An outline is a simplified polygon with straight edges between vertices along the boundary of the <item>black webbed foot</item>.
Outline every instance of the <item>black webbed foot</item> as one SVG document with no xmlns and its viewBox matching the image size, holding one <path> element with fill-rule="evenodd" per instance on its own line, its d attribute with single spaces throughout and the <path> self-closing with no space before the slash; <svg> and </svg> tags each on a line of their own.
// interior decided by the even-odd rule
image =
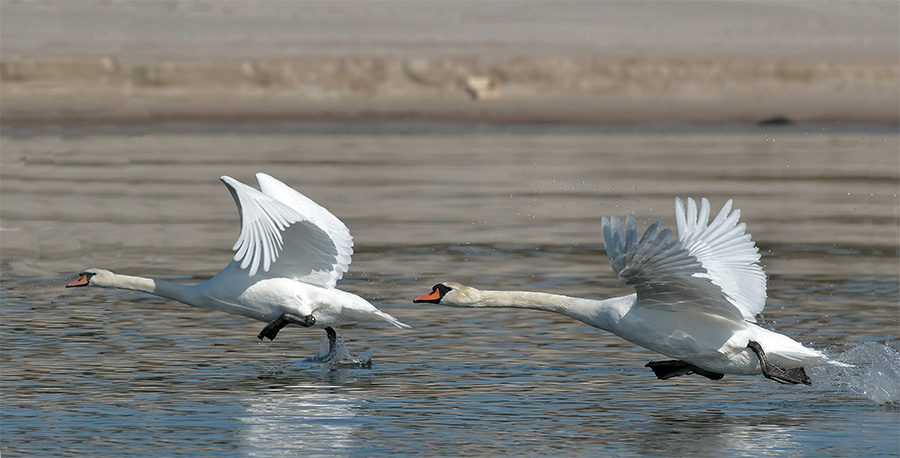
<svg viewBox="0 0 900 458">
<path fill-rule="evenodd" d="M 653 361 L 649 362 L 644 366 L 650 368 L 659 379 L 664 380 L 679 376 L 694 374 L 700 375 L 713 380 L 719 380 L 723 378 L 724 374 L 704 370 L 691 364 L 677 360 L 671 360 L 669 361 Z"/>
<path fill-rule="evenodd" d="M 302 317 L 288 313 L 284 313 L 277 318 L 266 325 L 257 336 L 259 340 L 266 338 L 273 341 L 281 329 L 290 324 L 296 324 L 305 327 L 310 327 L 314 325 L 316 321 L 314 316 L 310 315 Z"/>
<path fill-rule="evenodd" d="M 776 381 L 783 384 L 801 384 L 812 385 L 811 379 L 807 375 L 803 367 L 787 369 L 784 369 L 769 363 L 765 353 L 761 346 L 756 341 L 750 341 L 747 346 L 756 354 L 759 359 L 762 372 L 765 377 Z"/>
</svg>

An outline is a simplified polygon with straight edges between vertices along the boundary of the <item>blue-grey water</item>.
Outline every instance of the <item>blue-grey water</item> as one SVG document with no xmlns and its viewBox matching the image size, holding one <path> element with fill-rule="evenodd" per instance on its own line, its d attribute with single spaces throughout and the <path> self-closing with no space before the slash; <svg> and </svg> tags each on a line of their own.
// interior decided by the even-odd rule
<svg viewBox="0 0 900 458">
<path fill-rule="evenodd" d="M 895 129 L 868 126 L 718 127 L 593 128 L 582 126 L 480 126 L 412 124 L 238 124 L 230 125 L 4 128 L 0 143 L 0 240 L 2 271 L 0 450 L 4 457 L 105 456 L 269 457 L 280 456 L 895 456 L 900 455 L 900 328 L 898 240 L 900 138 Z M 672 226 L 674 196 L 709 197 L 716 208 L 732 197 L 760 248 L 770 281 L 764 325 L 856 366 L 853 370 L 811 369 L 814 386 L 783 386 L 762 377 L 728 376 L 717 382 L 694 376 L 658 381 L 643 364 L 660 356 L 562 316 L 532 311 L 455 309 L 410 303 L 438 281 L 455 280 L 483 288 L 536 290 L 598 299 L 627 293 L 608 266 L 599 229 L 602 215 L 634 215 L 642 225 L 658 217 Z M 349 226 L 357 244 L 352 266 L 339 287 L 364 297 L 414 328 L 402 331 L 384 323 L 359 324 L 338 330 L 348 352 L 371 366 L 334 366 L 302 362 L 320 348 L 322 332 L 288 327 L 270 344 L 255 340 L 262 323 L 131 292 L 63 288 L 79 270 L 90 266 L 190 283 L 207 279 L 228 263 L 239 226 L 233 199 L 217 179 L 223 173 L 253 185 L 255 171 L 269 172 L 329 209 Z"/>
</svg>

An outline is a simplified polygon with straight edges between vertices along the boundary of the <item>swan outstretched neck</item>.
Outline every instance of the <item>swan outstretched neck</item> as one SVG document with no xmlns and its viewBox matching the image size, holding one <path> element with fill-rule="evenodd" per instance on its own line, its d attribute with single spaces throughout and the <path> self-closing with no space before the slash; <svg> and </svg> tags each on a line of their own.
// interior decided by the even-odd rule
<svg viewBox="0 0 900 458">
<path fill-rule="evenodd" d="M 97 268 L 90 268 L 83 271 L 75 281 L 68 283 L 66 287 L 92 286 L 113 289 L 123 289 L 148 293 L 174 300 L 193 306 L 201 306 L 197 292 L 195 287 L 166 281 L 137 276 L 119 275 L 105 269 Z"/>
<path fill-rule="evenodd" d="M 156 279 L 116 274 L 106 269 L 92 268 L 82 271 L 77 280 L 69 283 L 66 287 L 81 287 L 88 286 L 141 291 L 195 306 L 236 314 L 268 323 L 257 337 L 273 339 L 282 328 L 289 325 L 324 328 L 330 337 L 334 334 L 331 328 L 347 322 L 386 321 L 399 328 L 410 327 L 390 315 L 379 310 L 361 297 L 336 289 L 335 285 L 348 269 L 353 251 L 353 242 L 348 229 L 340 220 L 323 207 L 269 175 L 258 173 L 259 191 L 227 176 L 220 177 L 236 201 L 241 219 L 241 232 L 234 246 L 235 255 L 231 263 L 211 279 L 198 285 L 185 285 Z"/>
<path fill-rule="evenodd" d="M 551 312 L 566 315 L 602 329 L 610 330 L 624 308 L 628 307 L 628 301 L 617 298 L 604 301 L 598 301 L 548 293 L 524 291 L 503 291 L 481 290 L 454 282 L 444 282 L 434 286 L 431 293 L 415 298 L 414 303 L 431 303 L 454 307 L 493 308 L 521 308 Z"/>
<path fill-rule="evenodd" d="M 616 217 L 602 218 L 602 228 L 611 266 L 616 273 L 635 293 L 603 300 L 592 300 L 537 292 L 481 290 L 453 282 L 438 283 L 428 294 L 413 299 L 417 303 L 430 303 L 459 307 L 504 307 L 533 309 L 563 314 L 595 327 L 611 332 L 635 344 L 675 359 L 648 363 L 660 379 L 695 373 L 717 381 L 727 374 L 760 374 L 782 383 L 811 383 L 802 367 L 827 361 L 822 353 L 808 348 L 788 337 L 756 326 L 754 316 L 764 308 L 766 293 L 766 277 L 758 263 L 759 253 L 743 223 L 738 224 L 739 210 L 732 212 L 730 199 L 710 223 L 710 203 L 702 198 L 699 211 L 694 200 L 688 198 L 686 208 L 681 199 L 676 199 L 677 239 L 672 239 L 670 230 L 655 222 L 638 238 L 635 219 L 628 217 L 624 223 Z"/>
</svg>

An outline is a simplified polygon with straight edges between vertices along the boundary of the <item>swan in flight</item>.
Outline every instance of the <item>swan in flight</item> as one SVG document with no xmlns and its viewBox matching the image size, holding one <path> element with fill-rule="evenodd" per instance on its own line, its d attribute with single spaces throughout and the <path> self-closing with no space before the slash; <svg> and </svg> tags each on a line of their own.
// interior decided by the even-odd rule
<svg viewBox="0 0 900 458">
<path fill-rule="evenodd" d="M 264 173 L 257 173 L 260 191 L 227 176 L 220 178 L 232 194 L 241 218 L 240 234 L 232 249 L 236 252 L 231 263 L 211 279 L 198 285 L 185 285 L 142 277 L 118 275 L 106 269 L 92 268 L 84 270 L 75 281 L 68 283 L 67 287 L 93 286 L 146 292 L 190 305 L 240 315 L 268 323 L 256 337 L 273 340 L 281 329 L 288 325 L 324 328 L 329 341 L 329 352 L 320 361 L 328 361 L 335 354 L 336 334 L 333 328 L 344 323 L 384 320 L 401 329 L 410 327 L 381 311 L 359 296 L 336 289 L 336 283 L 348 269 L 351 259 L 353 242 L 348 228 L 328 210 L 276 179 Z"/>
<path fill-rule="evenodd" d="M 592 300 L 536 292 L 480 290 L 453 282 L 438 283 L 429 294 L 414 298 L 415 303 L 431 303 L 457 307 L 505 307 L 534 309 L 560 313 L 617 335 L 630 342 L 675 359 L 668 361 L 653 361 L 647 364 L 660 380 L 693 373 L 715 380 L 721 379 L 726 374 L 759 374 L 784 384 L 812 384 L 803 367 L 826 362 L 825 356 L 784 335 L 773 332 L 755 324 L 755 316 L 763 310 L 766 297 L 766 277 L 759 263 L 760 255 L 743 222 L 739 224 L 740 210 L 731 211 L 733 201 L 729 200 L 710 223 L 710 202 L 703 198 L 698 211 L 695 200 L 688 198 L 686 208 L 681 199 L 676 197 L 675 205 L 678 236 L 674 241 L 668 228 L 659 229 L 659 221 L 652 223 L 639 239 L 635 219 L 629 216 L 624 224 L 616 217 L 602 217 L 602 229 L 610 264 L 618 277 L 635 290 L 634 294 L 602 300 Z"/>
</svg>

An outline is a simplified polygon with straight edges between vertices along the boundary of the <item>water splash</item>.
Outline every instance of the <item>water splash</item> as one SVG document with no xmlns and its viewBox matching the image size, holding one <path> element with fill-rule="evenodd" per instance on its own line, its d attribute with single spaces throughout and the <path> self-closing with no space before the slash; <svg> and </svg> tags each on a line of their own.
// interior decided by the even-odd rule
<svg viewBox="0 0 900 458">
<path fill-rule="evenodd" d="M 372 368 L 372 356 L 374 352 L 372 349 L 368 349 L 355 356 L 351 355 L 345 344 L 338 347 L 335 355 L 329 363 L 332 367 L 351 368 Z"/>
<path fill-rule="evenodd" d="M 864 343 L 853 347 L 836 355 L 830 355 L 831 359 L 844 364 L 840 365 L 826 365 L 810 368 L 816 379 L 834 386 L 845 387 L 863 396 L 880 405 L 900 406 L 900 351 L 884 344 L 872 343 Z"/>
<path fill-rule="evenodd" d="M 337 339 L 334 355 L 330 359 L 326 359 L 330 350 L 328 338 L 324 338 L 320 341 L 318 350 L 315 356 L 305 359 L 302 363 L 323 363 L 335 368 L 371 368 L 372 363 L 371 361 L 374 351 L 369 349 L 355 356 L 351 354 L 350 350 L 342 339 Z"/>
<path fill-rule="evenodd" d="M 263 377 L 275 377 L 283 373 L 284 363 L 280 361 L 272 351 L 273 343 L 272 341 L 265 341 L 260 339 L 258 344 L 263 346 L 265 350 L 265 357 L 264 362 L 265 364 Z"/>
</svg>

